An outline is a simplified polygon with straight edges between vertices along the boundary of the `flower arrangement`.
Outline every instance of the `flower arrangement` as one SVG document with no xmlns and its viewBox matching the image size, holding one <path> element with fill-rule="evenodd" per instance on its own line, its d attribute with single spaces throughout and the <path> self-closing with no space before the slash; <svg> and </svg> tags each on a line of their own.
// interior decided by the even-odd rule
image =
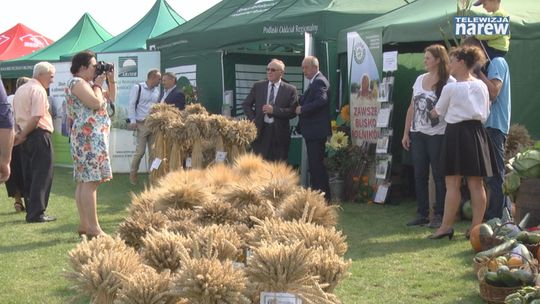
<svg viewBox="0 0 540 304">
<path fill-rule="evenodd" d="M 334 132 L 329 140 L 326 144 L 326 149 L 328 156 L 325 161 L 327 169 L 331 175 L 336 176 L 344 176 L 346 170 L 347 152 L 347 148 L 349 145 L 349 137 L 342 130 Z"/>
<path fill-rule="evenodd" d="M 355 202 L 363 203 L 367 203 L 369 204 L 373 203 L 374 190 L 373 186 L 369 184 L 369 177 L 367 176 L 353 176 L 353 187 L 355 188 L 356 192 L 354 199 Z"/>
</svg>

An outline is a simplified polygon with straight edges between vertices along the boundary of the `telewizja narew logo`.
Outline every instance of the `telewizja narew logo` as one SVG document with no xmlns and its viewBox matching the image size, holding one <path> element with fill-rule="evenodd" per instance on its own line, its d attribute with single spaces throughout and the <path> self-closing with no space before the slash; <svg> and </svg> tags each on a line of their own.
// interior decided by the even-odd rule
<svg viewBox="0 0 540 304">
<path fill-rule="evenodd" d="M 510 32 L 510 26 L 509 17 L 495 16 L 469 16 L 465 17 L 461 16 L 455 16 L 454 19 L 454 33 L 457 35 L 508 35 Z"/>
</svg>

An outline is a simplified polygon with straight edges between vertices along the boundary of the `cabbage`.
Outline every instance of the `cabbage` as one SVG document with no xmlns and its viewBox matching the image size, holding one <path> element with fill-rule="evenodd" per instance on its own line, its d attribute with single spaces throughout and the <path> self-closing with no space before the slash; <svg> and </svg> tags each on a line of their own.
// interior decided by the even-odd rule
<svg viewBox="0 0 540 304">
<path fill-rule="evenodd" d="M 531 149 L 525 151 L 522 153 L 518 153 L 511 163 L 513 169 L 517 172 L 519 176 L 524 177 L 533 177 L 540 178 L 540 150 Z"/>
<path fill-rule="evenodd" d="M 515 172 L 517 171 L 512 171 L 506 175 L 505 178 L 503 186 L 504 192 L 504 193 L 508 195 L 515 194 L 519 188 L 520 184 L 520 176 Z"/>
</svg>

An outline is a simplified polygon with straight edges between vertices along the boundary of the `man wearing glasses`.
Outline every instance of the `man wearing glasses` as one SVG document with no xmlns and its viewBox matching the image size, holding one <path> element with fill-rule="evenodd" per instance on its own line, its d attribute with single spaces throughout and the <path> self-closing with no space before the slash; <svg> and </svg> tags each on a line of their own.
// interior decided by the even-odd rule
<svg viewBox="0 0 540 304">
<path fill-rule="evenodd" d="M 295 87 L 282 81 L 285 69 L 284 63 L 280 60 L 273 58 L 267 66 L 267 80 L 258 81 L 253 86 L 249 94 L 242 105 L 244 112 L 249 120 L 253 121 L 257 128 L 257 136 L 252 145 L 253 152 L 260 155 L 266 160 L 273 161 L 287 161 L 290 141 L 290 128 L 289 119 L 296 117 L 295 110 L 297 103 L 297 91 Z"/>
</svg>

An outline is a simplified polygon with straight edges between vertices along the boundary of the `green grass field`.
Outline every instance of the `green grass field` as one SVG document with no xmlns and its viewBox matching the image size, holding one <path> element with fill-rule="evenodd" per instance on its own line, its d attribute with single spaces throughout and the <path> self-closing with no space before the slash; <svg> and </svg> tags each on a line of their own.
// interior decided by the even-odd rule
<svg viewBox="0 0 540 304">
<path fill-rule="evenodd" d="M 370 205 L 345 203 L 340 214 L 340 227 L 347 236 L 349 247 L 347 257 L 354 261 L 350 270 L 352 275 L 338 287 L 337 293 L 344 304 L 371 303 L 483 303 L 478 294 L 478 283 L 473 273 L 471 261 L 474 254 L 463 234 L 468 224 L 462 221 L 456 227 L 458 233 L 453 241 L 425 239 L 433 231 L 424 227 L 406 228 L 405 224 L 415 213 L 415 202 L 402 202 L 397 205 Z M 76 233 L 78 217 L 73 197 L 75 185 L 71 177 L 71 170 L 56 167 L 53 187 L 47 214 L 58 216 L 58 220 L 50 223 L 27 224 L 24 220 L 24 214 L 16 214 L 12 206 L 13 201 L 7 198 L 4 186 L 0 191 L 0 303 L 44 303 L 48 304 L 67 303 L 76 295 L 62 275 L 68 267 L 67 252 L 77 245 L 79 238 Z M 142 186 L 133 187 L 129 185 L 127 175 L 117 174 L 112 181 L 101 186 L 98 195 L 98 212 L 102 226 L 107 233 L 114 233 L 126 213 L 131 191 L 142 191 Z M 89 303 L 83 300 L 78 303 Z"/>
</svg>

